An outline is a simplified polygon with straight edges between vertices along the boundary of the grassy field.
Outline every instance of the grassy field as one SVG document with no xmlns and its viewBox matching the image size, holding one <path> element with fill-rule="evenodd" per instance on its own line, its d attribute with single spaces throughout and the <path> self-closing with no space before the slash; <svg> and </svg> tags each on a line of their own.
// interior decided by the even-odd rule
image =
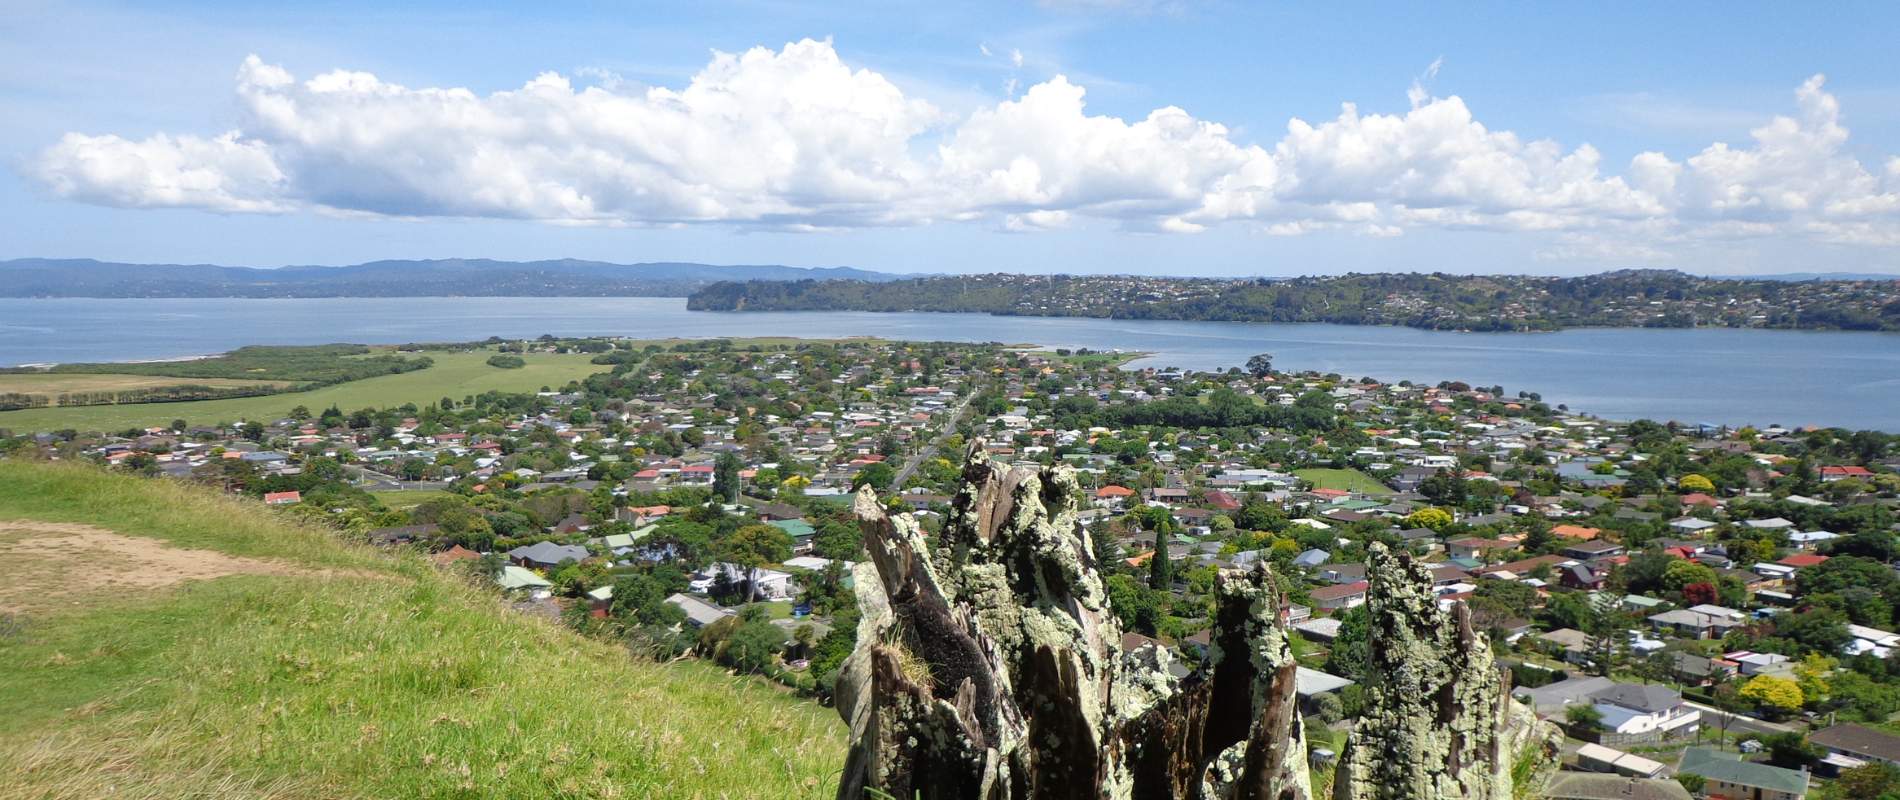
<svg viewBox="0 0 1900 800">
<path fill-rule="evenodd" d="M 492 351 L 428 353 L 435 365 L 424 370 L 364 379 L 308 391 L 249 398 L 187 402 L 38 409 L 0 412 L 0 428 L 18 431 L 47 431 L 67 428 L 110 431 L 163 424 L 182 418 L 193 424 L 275 419 L 300 404 L 315 412 L 333 405 L 347 411 L 365 407 L 396 406 L 411 402 L 424 405 L 446 396 L 456 399 L 490 390 L 533 391 L 545 386 L 555 387 L 608 368 L 590 363 L 588 354 L 526 354 L 527 367 L 503 370 L 485 364 Z"/>
<path fill-rule="evenodd" d="M 0 626 L 0 792 L 8 798 L 740 797 L 827 798 L 842 758 L 843 732 L 834 712 L 698 662 L 659 665 L 631 660 L 623 650 L 509 611 L 490 595 L 416 557 L 342 545 L 324 532 L 285 523 L 256 504 L 174 484 L 103 473 L 88 466 L 0 463 L 0 548 L 81 532 L 155 554 L 212 551 L 220 558 L 274 566 L 275 574 L 235 574 L 134 592 L 109 581 L 126 559 L 108 564 L 63 545 L 58 577 L 90 588 L 75 601 L 26 604 L 22 621 Z"/>
<path fill-rule="evenodd" d="M 0 374 L 0 393 L 13 393 L 48 396 L 55 399 L 60 393 L 134 390 L 183 385 L 196 385 L 216 387 L 247 386 L 284 386 L 284 381 L 217 378 L 182 378 L 178 377 L 102 374 L 36 373 L 32 374 Z"/>
<path fill-rule="evenodd" d="M 392 509 L 408 509 L 425 502 L 445 496 L 452 493 L 445 490 L 435 489 L 418 489 L 414 490 L 391 490 L 370 492 L 370 494 Z"/>
<path fill-rule="evenodd" d="M 1365 473 L 1352 469 L 1334 469 L 1314 468 L 1294 470 L 1295 475 L 1312 482 L 1318 489 L 1329 489 L 1370 494 L 1392 494 L 1392 490 Z"/>
</svg>

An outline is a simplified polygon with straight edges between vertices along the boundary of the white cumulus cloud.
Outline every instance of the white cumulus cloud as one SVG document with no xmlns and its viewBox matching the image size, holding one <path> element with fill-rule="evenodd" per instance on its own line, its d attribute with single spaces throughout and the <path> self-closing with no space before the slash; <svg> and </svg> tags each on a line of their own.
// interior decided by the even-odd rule
<svg viewBox="0 0 1900 800">
<path fill-rule="evenodd" d="M 1022 97 L 973 113 L 938 150 L 938 185 L 949 190 L 944 200 L 966 211 L 1022 212 L 1032 210 L 1061 210 L 1120 220 L 1133 226 L 1178 230 L 1198 230 L 1198 220 L 1252 215 L 1246 194 L 1270 191 L 1274 170 L 1266 151 L 1233 143 L 1222 125 L 1196 119 L 1176 107 L 1161 108 L 1133 124 L 1113 117 L 1086 114 L 1083 89 L 1059 77 L 1033 87 Z"/>
<path fill-rule="evenodd" d="M 235 132 L 211 138 L 159 134 L 138 142 L 113 135 L 93 136 L 70 132 L 40 154 L 27 171 L 59 196 L 96 204 L 137 208 L 192 207 L 221 212 L 272 212 L 288 210 L 293 206 L 281 197 L 287 189 L 286 177 L 266 143 L 243 139 Z"/>
<path fill-rule="evenodd" d="M 803 40 L 780 48 L 718 54 L 683 86 L 637 90 L 605 78 L 581 87 L 560 74 L 543 73 L 515 89 L 482 94 L 463 88 L 405 87 L 363 72 L 333 71 L 305 79 L 251 56 L 236 75 L 239 128 L 215 135 L 159 134 L 141 140 L 71 132 L 25 163 L 24 171 L 54 195 L 88 203 L 135 208 L 180 207 L 227 213 L 323 212 L 395 217 L 491 217 L 602 225 L 718 224 L 812 230 L 973 220 L 1017 231 L 1049 230 L 1096 219 L 1131 230 L 1189 233 L 1236 223 L 1276 236 L 1334 230 L 1391 237 L 1413 228 L 1524 230 L 1551 236 L 1547 258 L 1653 255 L 1670 243 L 1716 237 L 1791 236 L 1862 245 L 1900 244 L 1900 156 L 1867 167 L 1852 155 L 1838 102 L 1817 75 L 1795 91 L 1795 114 L 1773 118 L 1740 144 L 1716 143 L 1682 159 L 1646 151 L 1619 169 L 1588 144 L 1567 146 L 1485 126 L 1461 97 L 1430 94 L 1437 61 L 1411 87 L 1400 113 L 1367 113 L 1347 102 L 1332 120 L 1291 120 L 1275 142 L 1241 142 L 1228 127 L 1170 105 L 1131 119 L 1089 113 L 1084 88 L 1059 75 L 960 117 L 948 115 L 874 71 L 848 66 L 828 41 Z"/>
</svg>

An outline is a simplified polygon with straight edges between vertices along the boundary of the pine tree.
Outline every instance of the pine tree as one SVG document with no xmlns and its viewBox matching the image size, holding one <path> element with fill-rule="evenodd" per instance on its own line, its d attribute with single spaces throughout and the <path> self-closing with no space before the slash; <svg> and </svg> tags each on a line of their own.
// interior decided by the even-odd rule
<svg viewBox="0 0 1900 800">
<path fill-rule="evenodd" d="M 728 503 L 736 502 L 739 495 L 741 463 L 737 456 L 729 452 L 720 455 L 715 461 L 714 482 L 714 495 Z"/>
<path fill-rule="evenodd" d="M 1168 549 L 1172 523 L 1164 519 L 1155 528 L 1155 550 L 1151 562 L 1151 588 L 1160 591 L 1169 591 L 1172 585 L 1172 572 Z"/>
</svg>

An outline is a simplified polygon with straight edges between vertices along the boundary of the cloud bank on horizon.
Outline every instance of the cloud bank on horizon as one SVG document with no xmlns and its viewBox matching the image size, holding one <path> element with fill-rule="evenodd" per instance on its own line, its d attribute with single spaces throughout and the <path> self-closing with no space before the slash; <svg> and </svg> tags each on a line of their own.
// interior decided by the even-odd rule
<svg viewBox="0 0 1900 800">
<path fill-rule="evenodd" d="M 1291 119 L 1277 142 L 1243 143 L 1225 126 L 1169 105 L 1135 121 L 1087 112 L 1084 88 L 1059 75 L 1008 99 L 955 116 L 905 92 L 878 72 L 849 66 L 828 41 L 809 40 L 714 57 L 682 88 L 623 89 L 614 81 L 585 84 L 546 72 L 517 89 L 482 95 L 464 88 L 408 88 L 366 73 L 337 70 L 303 80 L 252 55 L 236 73 L 240 128 L 220 133 L 163 133 L 136 140 L 113 134 L 68 133 L 23 164 L 24 173 L 58 197 L 117 208 L 194 208 L 220 213 L 524 219 L 564 225 L 655 226 L 717 225 L 816 231 L 966 222 L 1028 232 L 1097 221 L 1140 232 L 1191 233 L 1222 225 L 1248 225 L 1278 236 L 1336 229 L 1383 237 L 1426 228 L 1529 232 L 1549 238 L 1543 255 L 1556 258 L 1649 258 L 1676 241 L 1777 236 L 1873 247 L 1900 245 L 1900 155 L 1869 166 L 1849 152 L 1839 104 L 1818 74 L 1794 90 L 1794 115 L 1773 117 L 1740 146 L 1717 142 L 1686 158 L 1645 151 L 1615 170 L 1588 143 L 1571 147 L 1488 128 L 1458 96 L 1436 97 L 1415 82 L 1401 113 L 1365 113 L 1348 101 L 1333 120 Z"/>
</svg>

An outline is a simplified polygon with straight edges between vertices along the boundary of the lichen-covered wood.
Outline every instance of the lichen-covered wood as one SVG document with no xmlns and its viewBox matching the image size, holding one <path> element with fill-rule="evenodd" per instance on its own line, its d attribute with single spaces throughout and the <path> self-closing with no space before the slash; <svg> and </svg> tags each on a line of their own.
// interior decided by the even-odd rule
<svg viewBox="0 0 1900 800">
<path fill-rule="evenodd" d="M 1369 663 L 1365 683 L 1366 708 L 1351 733 L 1333 780 L 1334 800 L 1394 800 L 1431 797 L 1452 800 L 1507 800 L 1514 796 L 1514 770 L 1520 763 L 1549 764 L 1561 739 L 1557 730 L 1510 697 L 1508 681 L 1495 663 L 1486 636 L 1473 628 L 1470 612 L 1460 602 L 1443 611 L 1433 590 L 1430 569 L 1406 553 L 1392 553 L 1375 543 L 1368 557 Z"/>
<path fill-rule="evenodd" d="M 861 617 L 858 645 L 838 679 L 839 709 L 851 728 L 850 752 L 840 783 L 839 798 L 1071 798 L 1307 800 L 1309 785 L 1293 663 L 1283 624 L 1284 603 L 1266 566 L 1222 573 L 1208 664 L 1181 680 L 1169 673 L 1168 653 L 1147 647 L 1125 655 L 1086 531 L 1076 522 L 1081 490 L 1068 467 L 1005 470 L 991 463 L 979 443 L 972 444 L 942 537 L 931 548 L 910 515 L 889 515 L 867 488 L 854 499 L 871 560 L 855 574 Z"/>
</svg>

